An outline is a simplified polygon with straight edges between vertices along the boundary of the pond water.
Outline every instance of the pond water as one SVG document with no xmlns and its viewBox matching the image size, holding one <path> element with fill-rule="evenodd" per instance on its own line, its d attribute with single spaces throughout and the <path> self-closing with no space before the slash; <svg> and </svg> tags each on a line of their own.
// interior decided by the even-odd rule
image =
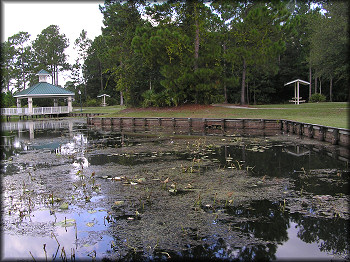
<svg viewBox="0 0 350 262">
<path fill-rule="evenodd" d="M 223 136 L 191 136 L 150 132 L 136 133 L 98 129 L 87 126 L 85 119 L 62 119 L 60 120 L 28 121 L 3 125 L 1 138 L 2 156 L 2 258 L 68 260 L 82 259 L 165 260 L 170 258 L 181 259 L 268 260 L 293 259 L 349 259 L 349 208 L 349 179 L 348 158 L 340 153 L 345 149 L 319 142 L 291 136 L 257 137 Z"/>
</svg>

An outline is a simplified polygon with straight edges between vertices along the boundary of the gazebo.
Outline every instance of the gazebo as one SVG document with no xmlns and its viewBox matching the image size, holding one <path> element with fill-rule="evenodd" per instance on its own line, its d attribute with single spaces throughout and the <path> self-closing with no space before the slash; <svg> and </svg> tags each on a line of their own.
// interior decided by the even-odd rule
<svg viewBox="0 0 350 262">
<path fill-rule="evenodd" d="M 21 108 L 21 99 L 28 99 L 28 110 L 27 115 L 53 114 L 68 113 L 72 112 L 72 99 L 75 95 L 75 93 L 61 87 L 51 84 L 47 82 L 47 77 L 51 75 L 45 70 L 40 70 L 36 75 L 40 76 L 39 77 L 39 83 L 36 84 L 15 94 L 14 97 L 17 98 L 17 108 Z M 50 98 L 54 98 L 54 103 L 53 107 L 49 107 L 33 108 L 33 98 L 43 98 L 45 99 Z M 58 107 L 58 98 L 67 98 L 68 107 Z"/>
<path fill-rule="evenodd" d="M 298 79 L 294 80 L 283 85 L 286 86 L 294 83 L 294 96 L 291 101 L 290 99 L 289 102 L 292 102 L 296 104 L 300 104 L 300 102 L 304 102 L 307 100 L 302 100 L 301 101 L 302 97 L 300 97 L 299 86 L 299 84 L 307 85 L 311 84 L 308 82 L 303 80 Z"/>
<path fill-rule="evenodd" d="M 103 94 L 96 97 L 102 97 L 103 98 L 101 106 L 102 105 L 103 107 L 107 106 L 105 99 L 107 95 L 108 98 L 109 96 L 110 98 L 110 96 L 106 94 Z"/>
</svg>

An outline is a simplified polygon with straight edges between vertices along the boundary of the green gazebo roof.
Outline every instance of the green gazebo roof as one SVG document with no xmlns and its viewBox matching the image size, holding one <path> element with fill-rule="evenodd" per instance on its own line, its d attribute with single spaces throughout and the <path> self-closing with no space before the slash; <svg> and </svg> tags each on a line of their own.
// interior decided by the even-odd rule
<svg viewBox="0 0 350 262">
<path fill-rule="evenodd" d="M 40 82 L 30 87 L 15 94 L 14 97 L 18 98 L 21 97 L 62 97 L 73 96 L 76 94 L 75 93 L 61 87 L 50 84 L 46 82 Z M 45 70 L 41 70 L 39 73 L 43 71 L 47 72 Z"/>
<path fill-rule="evenodd" d="M 36 74 L 39 75 L 49 75 L 51 74 L 46 71 L 47 70 L 42 69 Z"/>
</svg>

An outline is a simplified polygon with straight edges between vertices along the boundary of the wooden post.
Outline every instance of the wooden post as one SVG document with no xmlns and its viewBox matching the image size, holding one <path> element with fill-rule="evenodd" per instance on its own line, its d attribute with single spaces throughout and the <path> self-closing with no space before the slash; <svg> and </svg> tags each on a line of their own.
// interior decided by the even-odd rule
<svg viewBox="0 0 350 262">
<path fill-rule="evenodd" d="M 335 128 L 334 127 L 333 132 L 332 136 L 333 134 L 332 143 L 333 145 L 337 145 L 339 140 L 339 130 Z"/>
<path fill-rule="evenodd" d="M 225 134 L 225 119 L 221 119 L 221 124 L 222 134 Z"/>
<path fill-rule="evenodd" d="M 173 130 L 175 133 L 176 122 L 175 118 L 172 118 L 172 124 Z"/>
<path fill-rule="evenodd" d="M 206 134 L 207 124 L 207 120 L 204 118 L 203 117 L 202 123 L 203 133 Z"/>
</svg>

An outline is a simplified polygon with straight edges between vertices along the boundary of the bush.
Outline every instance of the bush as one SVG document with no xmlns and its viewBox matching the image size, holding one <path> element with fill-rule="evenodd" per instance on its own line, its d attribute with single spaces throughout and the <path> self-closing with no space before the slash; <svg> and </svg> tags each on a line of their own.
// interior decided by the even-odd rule
<svg viewBox="0 0 350 262">
<path fill-rule="evenodd" d="M 318 93 L 315 93 L 311 95 L 309 102 L 325 102 L 326 100 L 326 96 L 323 95 Z"/>
<path fill-rule="evenodd" d="M 142 106 L 145 107 L 152 107 L 150 106 L 158 107 L 169 106 L 171 105 L 171 101 L 169 99 L 168 95 L 167 95 L 165 90 L 160 93 L 156 93 L 152 90 L 146 90 L 142 95 L 143 99 Z"/>
<path fill-rule="evenodd" d="M 106 101 L 107 105 L 113 106 L 111 105 L 117 105 L 117 100 L 114 98 L 110 97 L 106 97 Z"/>
<path fill-rule="evenodd" d="M 1 91 L 1 97 L 0 99 L 1 107 L 5 108 L 16 107 L 16 100 L 13 96 L 11 92 L 2 93 Z"/>
<path fill-rule="evenodd" d="M 100 106 L 101 102 L 96 100 L 97 99 L 88 99 L 85 104 L 87 107 L 96 107 Z"/>
</svg>

